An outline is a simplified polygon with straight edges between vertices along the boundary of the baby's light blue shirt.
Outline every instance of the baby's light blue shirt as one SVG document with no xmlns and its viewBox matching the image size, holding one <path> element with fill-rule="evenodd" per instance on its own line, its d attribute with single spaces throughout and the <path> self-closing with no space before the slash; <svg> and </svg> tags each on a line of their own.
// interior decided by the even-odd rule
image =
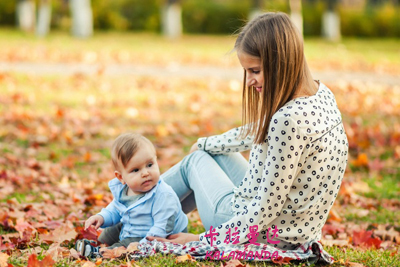
<svg viewBox="0 0 400 267">
<path fill-rule="evenodd" d="M 146 236 L 156 236 L 166 238 L 168 235 L 181 232 L 187 227 L 188 221 L 187 216 L 183 213 L 180 202 L 176 194 L 170 186 L 160 179 L 155 187 L 149 191 L 142 197 L 128 207 L 120 202 L 121 191 L 123 190 L 124 186 L 116 177 L 108 183 L 114 198 L 112 202 L 105 208 L 103 208 L 99 214 L 104 218 L 104 223 L 101 227 L 107 227 L 115 225 L 120 222 L 123 224 L 119 239 L 122 240 L 129 237 L 144 237 L 140 242 L 146 241 Z"/>
</svg>

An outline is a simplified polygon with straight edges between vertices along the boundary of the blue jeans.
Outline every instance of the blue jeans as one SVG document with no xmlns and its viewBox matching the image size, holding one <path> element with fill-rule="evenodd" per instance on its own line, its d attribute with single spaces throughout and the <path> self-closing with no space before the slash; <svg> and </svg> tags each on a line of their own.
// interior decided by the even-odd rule
<svg viewBox="0 0 400 267">
<path fill-rule="evenodd" d="M 187 213 L 193 210 L 197 207 L 201 219 L 206 230 L 211 226 L 215 227 L 231 219 L 234 215 L 232 211 L 232 206 L 233 188 L 238 186 L 244 177 L 247 169 L 247 160 L 239 153 L 212 156 L 206 152 L 202 151 L 195 151 L 187 156 L 181 161 L 161 175 L 162 179 L 174 189 L 181 202 L 183 211 Z"/>
</svg>

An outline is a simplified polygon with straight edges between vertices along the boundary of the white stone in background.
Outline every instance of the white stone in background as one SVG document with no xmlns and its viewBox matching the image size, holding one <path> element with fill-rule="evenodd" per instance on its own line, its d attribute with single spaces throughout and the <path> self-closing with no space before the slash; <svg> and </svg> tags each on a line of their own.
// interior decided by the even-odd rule
<svg viewBox="0 0 400 267">
<path fill-rule="evenodd" d="M 249 21 L 265 13 L 265 11 L 264 13 L 261 9 L 257 8 L 256 9 L 252 9 L 249 14 Z"/>
<path fill-rule="evenodd" d="M 69 0 L 70 7 L 72 18 L 72 34 L 77 37 L 81 37 L 83 38 L 92 36 L 93 32 L 93 16 L 91 6 L 91 0 Z"/>
<path fill-rule="evenodd" d="M 301 0 L 290 0 L 290 7 L 291 13 L 290 15 L 291 19 L 299 31 L 300 35 L 303 36 L 303 24 L 302 11 Z"/>
<path fill-rule="evenodd" d="M 38 13 L 38 17 L 36 29 L 36 35 L 39 36 L 46 36 L 48 33 L 50 28 L 51 18 L 51 1 L 49 0 L 41 0 L 39 6 Z"/>
<path fill-rule="evenodd" d="M 24 31 L 33 31 L 35 26 L 35 2 L 30 0 L 25 0 L 21 1 L 18 1 L 17 8 L 17 22 L 20 29 Z"/>
<path fill-rule="evenodd" d="M 340 18 L 338 14 L 334 12 L 330 11 L 328 11 L 323 14 L 322 21 L 322 35 L 329 40 L 333 41 L 337 41 L 340 40 L 341 36 L 340 27 Z"/>
<path fill-rule="evenodd" d="M 178 3 L 174 3 L 172 4 L 168 4 L 163 8 L 162 13 L 162 28 L 163 34 L 167 37 L 172 39 L 176 39 L 180 37 L 182 33 L 181 7 Z"/>
<path fill-rule="evenodd" d="M 290 16 L 291 18 L 291 19 L 299 31 L 300 35 L 303 36 L 303 21 L 302 14 L 298 12 L 292 12 Z"/>
</svg>

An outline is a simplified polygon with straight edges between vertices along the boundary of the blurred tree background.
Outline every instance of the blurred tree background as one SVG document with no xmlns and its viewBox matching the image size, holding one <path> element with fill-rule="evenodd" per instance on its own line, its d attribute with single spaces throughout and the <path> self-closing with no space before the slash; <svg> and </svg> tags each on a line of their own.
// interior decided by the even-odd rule
<svg viewBox="0 0 400 267">
<path fill-rule="evenodd" d="M 181 16 L 181 25 L 183 33 L 230 34 L 238 30 L 254 11 L 281 11 L 289 13 L 294 1 L 283 0 L 166 0 L 90 0 L 92 11 L 93 18 L 92 22 L 94 30 L 140 31 L 161 32 L 165 27 L 165 21 L 173 16 L 176 24 L 176 17 Z M 336 13 L 340 22 L 340 32 L 341 36 L 374 37 L 400 37 L 400 0 L 302 0 L 301 5 L 303 32 L 305 36 L 320 36 L 323 31 L 324 12 L 331 11 Z M 42 21 L 48 19 L 51 23 L 51 29 L 66 30 L 73 28 L 73 2 L 81 3 L 89 1 L 59 0 L 19 0 L 15 1 L 0 1 L 0 26 L 7 26 L 11 27 L 16 25 L 18 5 L 24 2 L 33 6 L 31 13 L 39 18 L 42 13 Z M 35 27 L 38 35 L 46 35 L 46 27 L 38 21 Z M 43 8 L 46 4 L 51 11 L 51 17 L 45 17 L 49 9 Z M 171 6 L 180 7 L 171 10 Z M 76 7 L 79 11 L 83 9 Z M 37 32 L 41 30 L 42 34 Z"/>
</svg>

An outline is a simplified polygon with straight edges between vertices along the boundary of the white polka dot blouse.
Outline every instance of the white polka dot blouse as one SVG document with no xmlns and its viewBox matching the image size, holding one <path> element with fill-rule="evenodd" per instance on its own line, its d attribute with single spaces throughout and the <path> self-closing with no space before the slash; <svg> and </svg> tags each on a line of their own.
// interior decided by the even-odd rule
<svg viewBox="0 0 400 267">
<path fill-rule="evenodd" d="M 212 154 L 224 154 L 244 151 L 251 148 L 247 171 L 240 185 L 233 190 L 232 207 L 235 217 L 219 226 L 214 226 L 218 235 L 212 245 L 222 244 L 228 237 L 228 230 L 237 228 L 237 233 L 239 244 L 248 243 L 250 230 L 254 231 L 254 225 L 258 230 L 257 243 L 266 243 L 284 249 L 296 249 L 299 245 L 321 239 L 321 229 L 338 194 L 346 167 L 348 154 L 348 141 L 342 122 L 341 114 L 338 109 L 334 95 L 324 84 L 320 83 L 317 93 L 313 96 L 296 98 L 287 103 L 273 115 L 269 128 L 267 137 L 262 145 L 253 144 L 253 138 L 238 139 L 241 128 L 233 129 L 223 134 L 204 138 L 199 138 L 197 142 L 198 148 Z M 200 241 L 210 243 L 209 231 L 200 234 Z M 267 241 L 272 239 L 281 241 L 274 245 Z M 278 228 L 277 237 L 272 230 Z"/>
</svg>

